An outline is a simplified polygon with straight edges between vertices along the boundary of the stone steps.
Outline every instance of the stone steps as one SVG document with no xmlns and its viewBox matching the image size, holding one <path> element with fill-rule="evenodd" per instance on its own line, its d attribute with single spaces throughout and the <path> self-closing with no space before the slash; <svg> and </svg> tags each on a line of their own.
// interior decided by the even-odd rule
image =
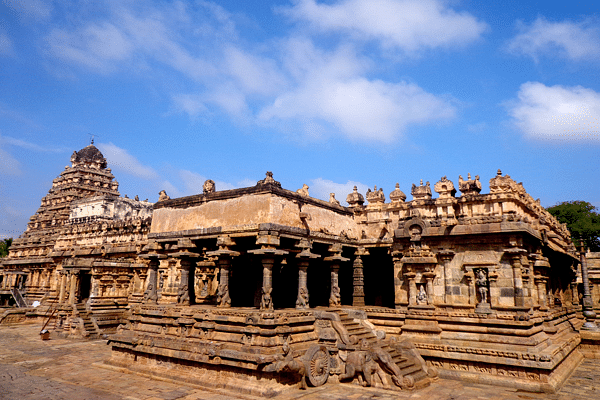
<svg viewBox="0 0 600 400">
<path fill-rule="evenodd" d="M 426 372 L 420 364 L 415 362 L 414 357 L 406 357 L 398 350 L 389 346 L 386 342 L 379 340 L 372 330 L 348 315 L 349 314 L 341 310 L 335 310 L 348 334 L 354 343 L 355 339 L 358 346 L 364 339 L 365 343 L 361 346 L 368 347 L 379 347 L 390 355 L 393 361 L 399 368 L 402 376 L 409 377 L 414 381 L 414 388 L 420 388 L 428 386 L 431 382 L 431 378 L 428 377 Z"/>
<path fill-rule="evenodd" d="M 82 332 L 83 336 L 90 337 L 100 337 L 100 333 L 97 329 L 93 321 L 92 321 L 90 313 L 88 312 L 84 303 L 75 303 L 76 312 L 83 322 L 82 328 L 84 332 Z"/>
</svg>

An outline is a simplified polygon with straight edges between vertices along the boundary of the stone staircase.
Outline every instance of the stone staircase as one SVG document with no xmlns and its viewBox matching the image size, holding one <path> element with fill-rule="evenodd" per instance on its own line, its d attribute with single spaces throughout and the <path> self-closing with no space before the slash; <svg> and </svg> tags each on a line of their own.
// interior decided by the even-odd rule
<svg viewBox="0 0 600 400">
<path fill-rule="evenodd" d="M 340 309 L 333 311 L 340 316 L 341 322 L 347 332 L 352 344 L 359 348 L 379 348 L 390 355 L 392 360 L 400 370 L 402 376 L 407 377 L 414 382 L 414 386 L 410 389 L 419 389 L 427 386 L 432 382 L 432 377 L 428 375 L 427 367 L 424 364 L 423 360 L 419 359 L 408 352 L 404 351 L 396 346 L 391 345 L 391 341 L 379 339 L 371 329 L 355 319 L 346 312 Z"/>
<path fill-rule="evenodd" d="M 92 319 L 91 312 L 87 311 L 85 303 L 76 303 L 74 306 L 75 315 L 81 319 L 82 323 L 81 327 L 82 331 L 82 335 L 85 337 L 92 338 L 100 337 L 101 335 L 94 322 Z"/>
<path fill-rule="evenodd" d="M 28 307 L 27 303 L 20 292 L 20 290 L 16 288 L 11 288 L 13 289 L 10 289 L 12 295 L 15 300 L 17 307 L 21 308 L 25 308 Z"/>
</svg>

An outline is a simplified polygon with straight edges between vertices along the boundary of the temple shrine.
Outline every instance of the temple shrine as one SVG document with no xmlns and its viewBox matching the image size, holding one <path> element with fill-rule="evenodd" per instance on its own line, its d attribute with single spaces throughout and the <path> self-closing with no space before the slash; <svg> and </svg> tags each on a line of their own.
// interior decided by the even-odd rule
<svg viewBox="0 0 600 400">
<path fill-rule="evenodd" d="M 377 186 L 363 196 L 355 187 L 343 207 L 332 192 L 329 202 L 311 197 L 307 184 L 296 191 L 284 189 L 270 171 L 252 187 L 219 191 L 209 179 L 196 195 L 171 199 L 163 190 L 156 204 L 119 196 L 118 185 L 99 150 L 93 144 L 73 154 L 70 165 L 58 177 L 22 236 L 13 242 L 9 256 L 0 261 L 0 302 L 9 308 L 0 309 L 0 325 L 37 317 L 53 331 L 68 336 L 106 336 L 113 352 L 108 364 L 126 369 L 257 395 L 274 396 L 292 388 L 349 382 L 398 390 L 417 390 L 440 377 L 554 393 L 585 356 L 598 357 L 600 335 L 583 333 L 581 260 L 589 259 L 592 308 L 599 308 L 600 257 L 593 253 L 580 259 L 567 230 L 516 182 L 499 170 L 489 181 L 490 193 L 482 195 L 480 177 L 459 177 L 456 185 L 444 175 L 436 184 L 412 184 L 410 202 L 398 185 L 388 196 Z"/>
</svg>

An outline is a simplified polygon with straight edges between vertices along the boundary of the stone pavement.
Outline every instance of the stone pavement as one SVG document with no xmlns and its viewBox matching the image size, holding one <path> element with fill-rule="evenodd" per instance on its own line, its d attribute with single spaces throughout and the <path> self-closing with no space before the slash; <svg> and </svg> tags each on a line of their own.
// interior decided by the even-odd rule
<svg viewBox="0 0 600 400">
<path fill-rule="evenodd" d="M 104 340 L 89 341 L 55 338 L 43 342 L 38 335 L 40 328 L 36 323 L 9 326 L 0 326 L 0 399 L 45 400 L 49 399 L 164 400 L 193 400 L 258 399 L 251 396 L 242 396 L 223 391 L 210 391 L 185 383 L 172 382 L 123 372 L 101 366 L 103 360 L 110 356 L 110 349 Z M 461 400 L 472 399 L 507 400 L 548 399 L 565 400 L 584 399 L 589 400 L 600 399 L 600 359 L 586 359 L 575 371 L 559 393 L 555 394 L 532 393 L 502 388 L 440 379 L 429 387 L 418 391 L 395 392 L 374 388 L 365 388 L 351 384 L 327 385 L 302 391 L 294 389 L 281 395 L 275 399 L 368 400 L 414 399 L 433 400 Z"/>
</svg>

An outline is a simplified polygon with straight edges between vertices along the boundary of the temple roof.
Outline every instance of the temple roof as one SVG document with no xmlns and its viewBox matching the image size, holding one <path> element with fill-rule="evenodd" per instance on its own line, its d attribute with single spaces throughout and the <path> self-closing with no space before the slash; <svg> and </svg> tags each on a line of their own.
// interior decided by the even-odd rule
<svg viewBox="0 0 600 400">
<path fill-rule="evenodd" d="M 75 164 L 88 163 L 97 163 L 102 170 L 107 167 L 107 163 L 105 158 L 98 148 L 91 144 L 77 152 L 74 152 L 71 158 L 71 162 Z"/>
</svg>

